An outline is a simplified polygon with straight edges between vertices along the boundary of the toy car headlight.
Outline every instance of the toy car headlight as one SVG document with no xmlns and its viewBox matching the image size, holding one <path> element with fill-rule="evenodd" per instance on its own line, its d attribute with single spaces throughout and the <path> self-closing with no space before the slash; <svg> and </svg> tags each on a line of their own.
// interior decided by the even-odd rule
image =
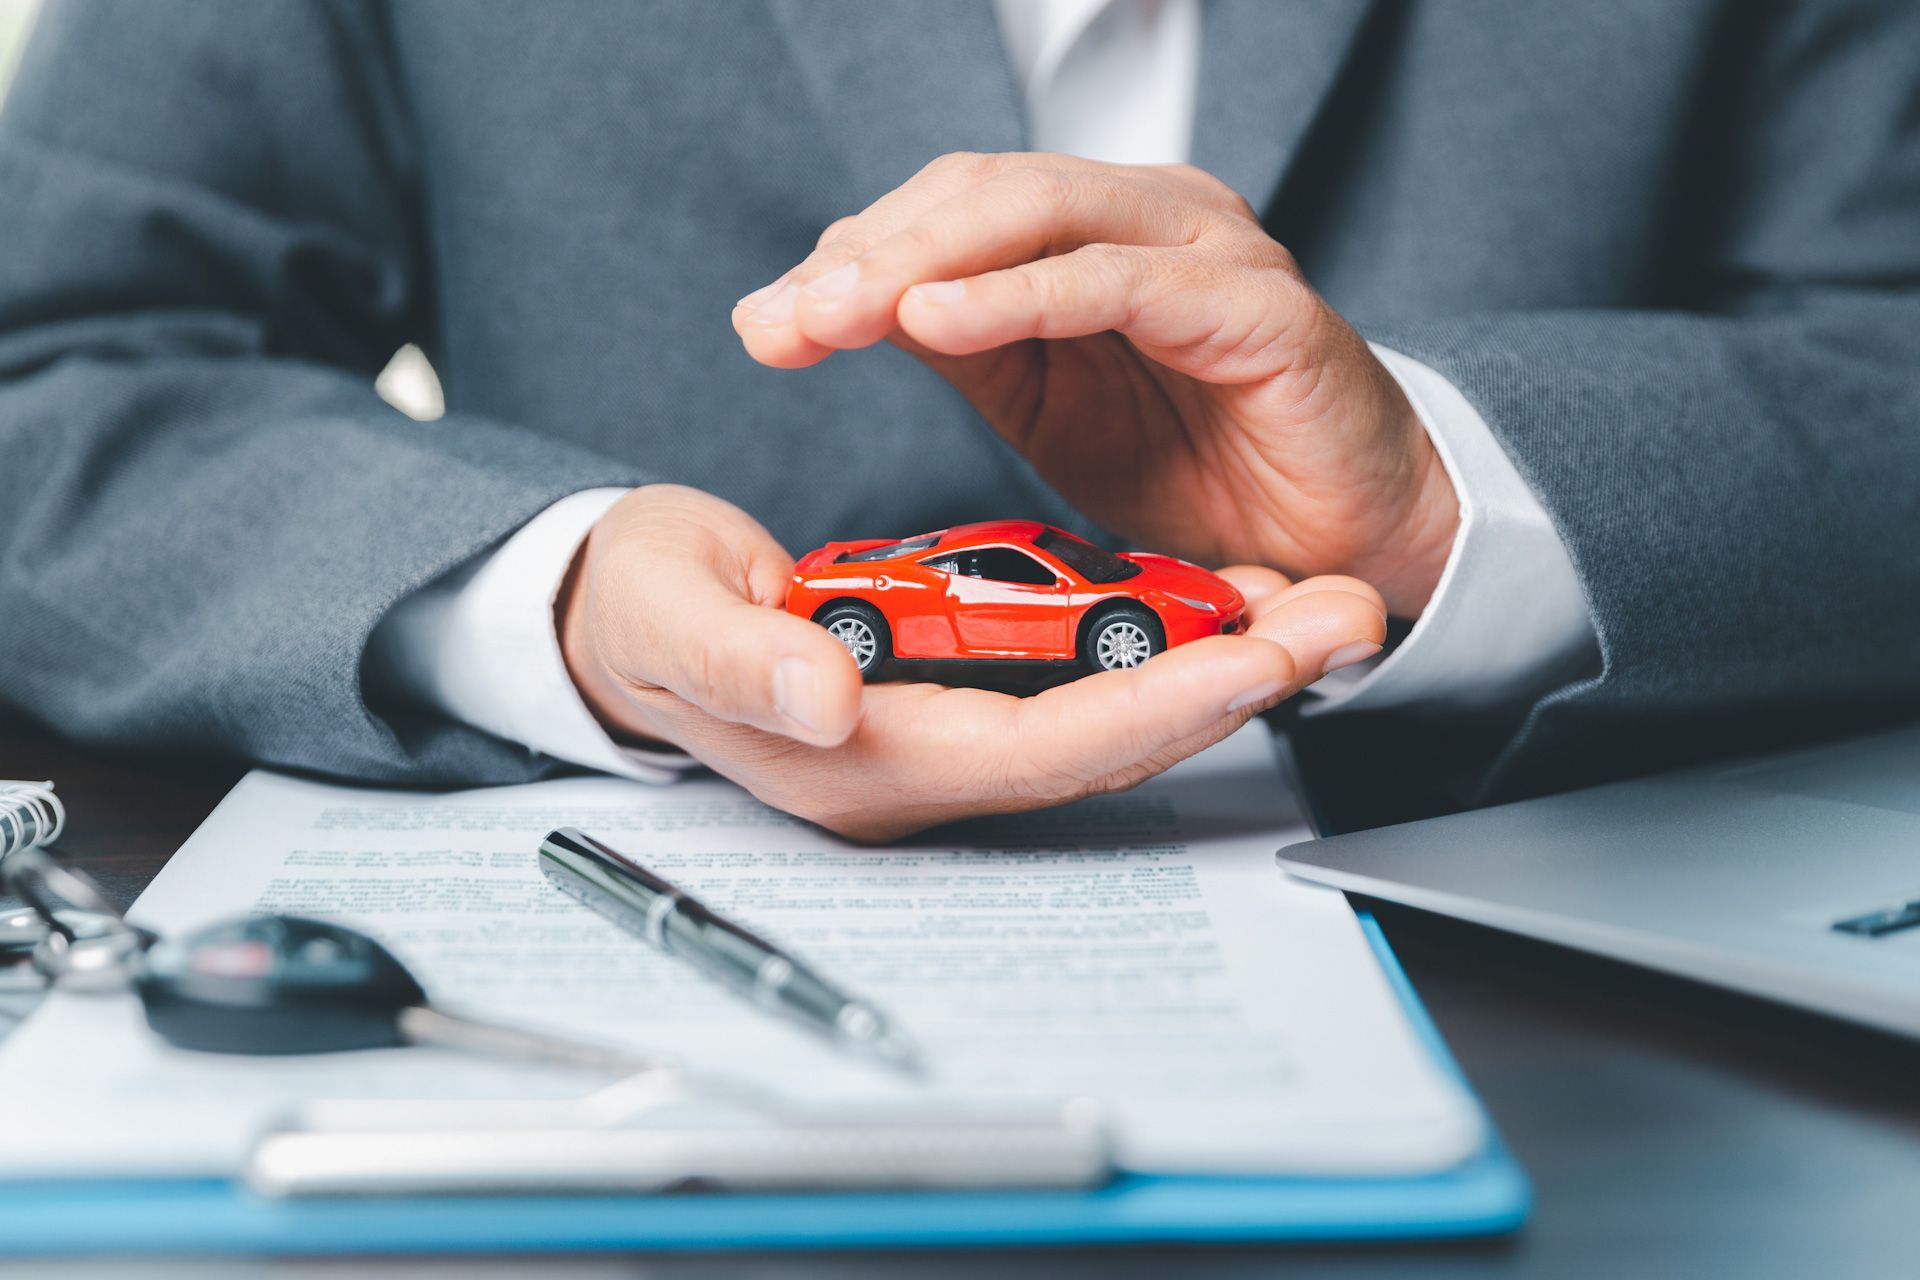
<svg viewBox="0 0 1920 1280">
<path fill-rule="evenodd" d="M 1169 591 L 1167 595 L 1172 599 L 1202 613 L 1215 614 L 1220 611 L 1217 606 L 1209 602 L 1180 595 Z"/>
</svg>

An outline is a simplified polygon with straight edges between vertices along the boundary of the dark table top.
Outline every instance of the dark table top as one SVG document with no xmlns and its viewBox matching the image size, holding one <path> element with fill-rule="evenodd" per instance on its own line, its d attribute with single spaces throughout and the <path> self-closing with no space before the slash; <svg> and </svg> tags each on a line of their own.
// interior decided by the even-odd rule
<svg viewBox="0 0 1920 1280">
<path fill-rule="evenodd" d="M 989 1265 L 999 1277 L 1061 1274 L 1220 1276 L 1264 1275 L 1625 1277 L 1742 1275 L 1847 1277 L 1920 1274 L 1920 1044 L 1427 914 L 1368 902 L 1445 1037 L 1536 1186 L 1536 1214 L 1517 1238 L 1469 1244 L 1323 1248 L 1137 1248 L 976 1254 L 699 1257 L 463 1262 L 459 1274 L 734 1277 L 894 1276 L 974 1275 Z M 244 770 L 228 763 L 118 758 L 64 744 L 42 729 L 0 714 L 0 777 L 55 778 L 72 814 L 63 849 L 125 906 Z M 143 1268 L 116 1259 L 48 1273 L 141 1275 Z M 262 1264 L 198 1265 L 194 1275 L 265 1274 Z M 381 1273 L 434 1270 L 432 1264 L 387 1260 Z M 336 1266 L 318 1261 L 299 1270 L 329 1274 Z"/>
</svg>

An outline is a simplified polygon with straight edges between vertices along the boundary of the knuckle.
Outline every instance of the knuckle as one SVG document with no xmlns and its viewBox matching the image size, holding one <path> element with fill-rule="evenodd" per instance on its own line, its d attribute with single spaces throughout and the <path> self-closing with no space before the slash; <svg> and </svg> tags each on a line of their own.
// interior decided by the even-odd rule
<svg viewBox="0 0 1920 1280">
<path fill-rule="evenodd" d="M 1209 194 L 1225 188 L 1225 184 L 1206 171 L 1191 163 L 1178 163 L 1166 166 L 1164 171 L 1176 180 Z"/>
<path fill-rule="evenodd" d="M 996 292 L 995 301 L 1007 310 L 1027 315 L 1043 315 L 1051 309 L 1060 292 L 1059 283 L 1053 274 L 1026 269 L 1014 269 L 995 274 L 989 283 Z"/>
<path fill-rule="evenodd" d="M 816 239 L 815 250 L 819 251 L 840 238 L 851 230 L 858 220 L 856 215 L 848 215 L 837 219 L 827 225 Z"/>
<path fill-rule="evenodd" d="M 1259 255 L 1262 265 L 1282 273 L 1304 288 L 1304 277 L 1294 256 L 1284 245 L 1270 237 L 1263 237 Z"/>
<path fill-rule="evenodd" d="M 1223 180 L 1206 170 L 1189 163 L 1168 166 L 1165 172 L 1209 202 L 1257 222 L 1257 214 L 1250 202 Z"/>
<path fill-rule="evenodd" d="M 874 238 L 867 228 L 850 219 L 835 237 L 821 244 L 793 274 L 796 282 L 803 282 L 842 264 L 862 256 L 872 248 Z"/>
<path fill-rule="evenodd" d="M 1144 255 L 1133 247 L 1104 242 L 1099 242 L 1082 247 L 1072 255 L 1078 270 L 1096 290 L 1129 289 L 1142 282 L 1154 269 L 1149 255 Z"/>
<path fill-rule="evenodd" d="M 1327 302 L 1295 272 L 1275 270 L 1268 272 L 1268 281 L 1276 301 L 1276 310 L 1284 319 L 1289 335 L 1302 344 L 1324 340 L 1329 334 L 1336 334 L 1345 328 L 1344 322 Z"/>
<path fill-rule="evenodd" d="M 685 702 L 676 694 L 649 678 L 646 674 L 619 667 L 610 667 L 609 672 L 616 687 L 633 704 L 646 711 L 655 713 L 672 711 L 676 705 L 685 706 Z"/>
<path fill-rule="evenodd" d="M 968 151 L 956 151 L 940 155 L 923 167 L 919 174 L 924 176 L 950 178 L 969 178 L 983 176 L 990 167 L 991 157 L 984 153 Z"/>
<path fill-rule="evenodd" d="M 1078 191 L 1078 184 L 1073 176 L 1057 169 L 1030 167 L 1023 167 L 1011 171 L 1004 176 L 1007 183 L 1019 190 L 1022 196 L 1038 214 L 1048 217 L 1055 217 L 1069 211 Z"/>
<path fill-rule="evenodd" d="M 933 229 L 924 223 L 914 223 L 897 231 L 892 238 L 895 243 L 888 248 L 889 257 L 896 247 L 911 258 L 919 259 L 934 255 L 940 248 L 940 238 Z"/>
<path fill-rule="evenodd" d="M 1132 268 L 1138 259 L 1133 247 L 1105 241 L 1098 241 L 1080 248 L 1075 255 L 1082 265 L 1093 270 L 1116 273 Z"/>
</svg>

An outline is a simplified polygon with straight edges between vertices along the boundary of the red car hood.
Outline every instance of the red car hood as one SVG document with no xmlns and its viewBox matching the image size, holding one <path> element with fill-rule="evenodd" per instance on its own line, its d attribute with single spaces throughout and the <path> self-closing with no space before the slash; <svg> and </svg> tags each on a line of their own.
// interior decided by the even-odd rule
<svg viewBox="0 0 1920 1280">
<path fill-rule="evenodd" d="M 796 571 L 803 573 L 815 572 L 830 566 L 840 554 L 851 552 L 855 553 L 887 545 L 894 540 L 888 539 L 867 539 L 851 541 L 833 542 L 804 555 L 796 563 Z"/>
<path fill-rule="evenodd" d="M 1122 558 L 1141 565 L 1143 573 L 1121 585 L 1136 592 L 1150 588 L 1211 604 L 1227 616 L 1244 610 L 1244 599 L 1238 591 L 1223 579 L 1204 569 L 1164 554 L 1122 552 Z"/>
</svg>

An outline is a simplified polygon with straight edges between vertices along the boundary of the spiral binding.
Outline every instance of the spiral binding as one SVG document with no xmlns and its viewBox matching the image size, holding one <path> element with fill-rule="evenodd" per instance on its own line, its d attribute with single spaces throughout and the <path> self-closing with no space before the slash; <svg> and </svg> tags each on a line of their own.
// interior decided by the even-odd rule
<svg viewBox="0 0 1920 1280">
<path fill-rule="evenodd" d="M 63 804 L 55 793 L 53 782 L 0 781 L 0 861 L 19 851 L 49 844 L 58 838 L 64 828 L 66 815 Z"/>
</svg>

